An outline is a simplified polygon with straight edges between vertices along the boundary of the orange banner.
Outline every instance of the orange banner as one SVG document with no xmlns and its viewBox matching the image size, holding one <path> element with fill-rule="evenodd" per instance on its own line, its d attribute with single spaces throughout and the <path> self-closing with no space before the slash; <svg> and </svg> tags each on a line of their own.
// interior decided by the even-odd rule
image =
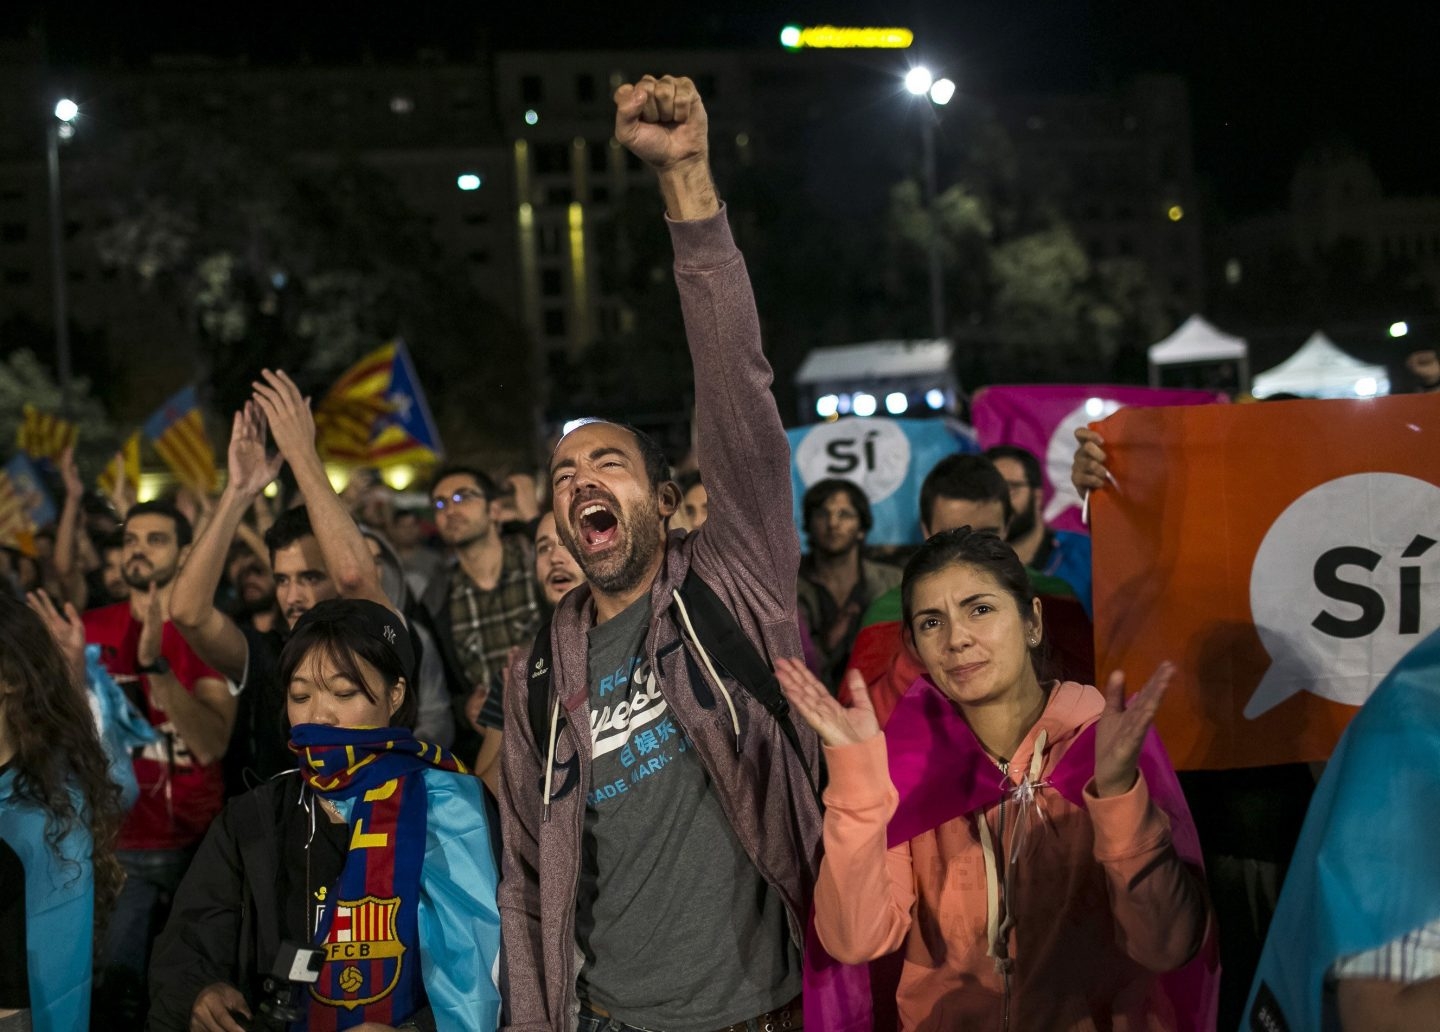
<svg viewBox="0 0 1440 1032">
<path fill-rule="evenodd" d="M 1349 401 L 1295 401 L 1232 406 L 1125 409 L 1092 426 L 1104 436 L 1109 468 L 1119 485 L 1095 493 L 1091 499 L 1097 673 L 1123 668 L 1130 691 L 1138 690 L 1162 660 L 1174 660 L 1180 668 L 1156 722 L 1177 769 L 1218 769 L 1326 759 L 1350 718 L 1392 666 L 1440 621 L 1440 394 Z"/>
</svg>

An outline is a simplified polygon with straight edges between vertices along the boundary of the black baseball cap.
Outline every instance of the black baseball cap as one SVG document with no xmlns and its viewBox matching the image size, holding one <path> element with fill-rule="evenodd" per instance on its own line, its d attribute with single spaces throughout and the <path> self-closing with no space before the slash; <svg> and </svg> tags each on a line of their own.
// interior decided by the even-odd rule
<svg viewBox="0 0 1440 1032">
<path fill-rule="evenodd" d="M 413 684 L 417 673 L 417 661 L 409 630 L 403 619 L 394 610 L 367 599 L 341 599 L 321 601 L 302 615 L 291 632 L 292 637 L 304 627 L 322 622 L 343 624 L 380 643 L 394 654 L 409 681 Z"/>
</svg>

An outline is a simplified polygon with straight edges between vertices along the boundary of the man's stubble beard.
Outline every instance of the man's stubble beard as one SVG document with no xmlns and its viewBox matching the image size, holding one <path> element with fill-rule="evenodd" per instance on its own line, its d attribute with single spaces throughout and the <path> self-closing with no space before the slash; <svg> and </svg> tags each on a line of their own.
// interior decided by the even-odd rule
<svg viewBox="0 0 1440 1032">
<path fill-rule="evenodd" d="M 1025 511 L 1014 514 L 1005 536 L 1007 542 L 1012 543 L 1020 540 L 1033 531 L 1040 524 L 1039 509 L 1039 491 L 1033 488 L 1030 506 Z"/>
<path fill-rule="evenodd" d="M 588 582 L 596 589 L 607 594 L 622 594 L 632 590 L 640 584 L 656 554 L 665 546 L 658 533 L 636 533 L 637 526 L 653 528 L 660 518 L 657 504 L 652 501 L 646 510 L 632 520 L 628 514 L 616 517 L 624 542 L 618 561 L 614 551 L 601 557 L 589 557 L 584 554 L 579 540 L 572 539 L 568 528 L 560 528 L 561 536 Z"/>
</svg>

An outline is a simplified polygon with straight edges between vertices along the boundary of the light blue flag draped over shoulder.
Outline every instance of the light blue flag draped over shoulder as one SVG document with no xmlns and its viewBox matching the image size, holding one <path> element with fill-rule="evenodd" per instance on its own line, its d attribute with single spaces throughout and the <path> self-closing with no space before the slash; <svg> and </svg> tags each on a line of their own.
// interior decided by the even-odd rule
<svg viewBox="0 0 1440 1032">
<path fill-rule="evenodd" d="M 933 466 L 943 458 L 954 453 L 977 453 L 980 449 L 971 429 L 957 422 L 944 419 L 845 418 L 787 431 L 790 444 L 794 518 L 803 544 L 806 539 L 801 517 L 801 499 L 809 486 L 828 477 L 852 480 L 863 488 L 871 505 L 875 524 L 866 537 L 867 545 L 900 545 L 922 543 L 919 515 L 920 485 Z"/>
<path fill-rule="evenodd" d="M 1440 918 L 1440 826 L 1433 814 L 1440 795 L 1440 634 L 1438 630 L 1419 644 L 1397 664 L 1349 724 L 1331 759 L 1313 797 L 1269 933 L 1245 1014 L 1241 1032 L 1309 1032 L 1326 1028 L 1324 995 L 1326 974 L 1337 960 L 1385 945 Z"/>
<path fill-rule="evenodd" d="M 138 786 L 132 762 L 132 750 L 158 741 L 158 733 L 137 710 L 100 661 L 100 646 L 88 644 L 85 651 L 86 665 L 86 685 L 99 736 L 106 752 L 111 780 L 121 788 L 122 808 L 128 812 L 138 796 Z"/>
</svg>

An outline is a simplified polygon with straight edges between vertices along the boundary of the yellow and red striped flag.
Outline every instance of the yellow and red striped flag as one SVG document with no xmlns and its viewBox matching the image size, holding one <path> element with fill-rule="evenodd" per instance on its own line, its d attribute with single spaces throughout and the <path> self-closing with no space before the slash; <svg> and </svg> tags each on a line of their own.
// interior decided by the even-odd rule
<svg viewBox="0 0 1440 1032">
<path fill-rule="evenodd" d="M 29 513 L 29 504 L 17 489 L 7 470 L 0 466 L 0 547 L 13 548 L 33 557 L 36 553 L 33 536 L 35 528 Z"/>
<path fill-rule="evenodd" d="M 117 455 L 110 460 L 97 478 L 97 486 L 108 496 L 113 496 L 122 473 L 126 482 L 134 489 L 138 486 L 140 471 L 140 456 L 141 432 L 137 429 L 125 442 Z"/>
<path fill-rule="evenodd" d="M 193 385 L 182 389 L 144 423 L 145 436 L 150 440 L 156 451 L 182 484 L 207 494 L 217 490 L 218 480 L 215 453 L 206 432 Z"/>
<path fill-rule="evenodd" d="M 395 341 L 374 351 L 344 373 L 316 407 L 317 451 L 327 460 L 383 467 L 398 464 L 436 462 L 443 449 L 415 370 L 403 342 Z"/>
<path fill-rule="evenodd" d="M 28 403 L 23 406 L 23 418 L 17 430 L 16 447 L 31 458 L 54 460 L 68 447 L 73 447 L 78 439 L 78 424 L 50 413 L 41 411 Z"/>
</svg>

